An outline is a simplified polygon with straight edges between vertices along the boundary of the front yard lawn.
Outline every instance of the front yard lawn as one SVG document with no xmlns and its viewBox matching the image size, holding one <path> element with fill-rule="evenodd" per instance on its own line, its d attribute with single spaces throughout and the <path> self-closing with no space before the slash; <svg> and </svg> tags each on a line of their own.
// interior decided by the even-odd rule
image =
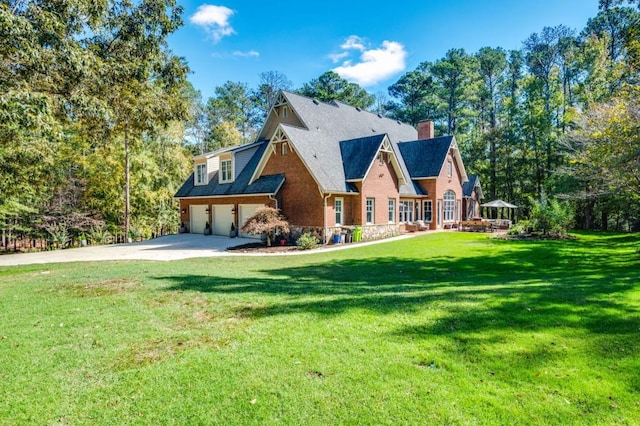
<svg viewBox="0 0 640 426">
<path fill-rule="evenodd" d="M 481 234 L 449 232 L 340 251 L 290 256 L 205 258 L 171 262 L 111 262 L 24 266 L 0 269 L 0 424 L 218 424 L 222 425 L 437 424 L 640 424 L 640 244 L 638 234 L 580 234 L 576 240 L 525 242 L 495 240 Z"/>
</svg>

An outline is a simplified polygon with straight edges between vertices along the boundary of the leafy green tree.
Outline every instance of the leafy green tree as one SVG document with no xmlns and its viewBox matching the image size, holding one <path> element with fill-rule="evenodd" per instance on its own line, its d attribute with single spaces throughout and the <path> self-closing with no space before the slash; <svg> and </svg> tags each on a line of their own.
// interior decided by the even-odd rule
<svg viewBox="0 0 640 426">
<path fill-rule="evenodd" d="M 208 124 L 206 111 L 202 96 L 200 91 L 195 89 L 192 84 L 187 81 L 183 87 L 183 97 L 188 106 L 189 114 L 186 122 L 185 133 L 187 146 L 191 148 L 193 154 L 202 154 L 210 150 L 206 142 L 207 130 Z"/>
<path fill-rule="evenodd" d="M 501 105 L 501 94 L 500 87 L 504 79 L 507 64 L 506 53 L 503 49 L 485 47 L 480 49 L 476 55 L 478 70 L 481 80 L 479 87 L 478 106 L 480 121 L 480 125 L 484 131 L 480 136 L 488 144 L 489 174 L 488 188 L 492 199 L 497 199 L 497 176 L 498 148 L 500 141 L 496 131 L 498 126 L 499 109 Z"/>
<path fill-rule="evenodd" d="M 318 78 L 304 84 L 298 91 L 301 95 L 311 97 L 326 102 L 336 100 L 352 106 L 364 109 L 369 109 L 375 102 L 375 97 L 359 86 L 358 84 L 349 82 L 333 71 L 327 71 Z"/>
<path fill-rule="evenodd" d="M 221 135 L 226 135 L 228 131 L 220 132 L 221 125 L 226 129 L 230 127 L 234 128 L 240 133 L 242 142 L 249 142 L 255 135 L 261 120 L 260 112 L 256 107 L 254 99 L 251 92 L 246 84 L 228 81 L 222 86 L 215 87 L 215 96 L 207 100 L 206 111 L 209 125 L 207 137 L 208 144 L 214 148 L 229 146 L 237 143 L 236 137 L 230 140 L 221 139 Z"/>
<path fill-rule="evenodd" d="M 555 199 L 549 199 L 543 195 L 539 201 L 532 201 L 531 222 L 536 230 L 542 231 L 545 235 L 550 232 L 554 234 L 567 234 L 573 223 L 573 212 L 567 203 L 562 203 Z"/>
<path fill-rule="evenodd" d="M 121 213 L 110 218 L 128 229 L 130 217 L 130 184 L 129 161 L 130 147 L 139 144 L 146 133 L 184 116 L 184 109 L 177 89 L 185 79 L 187 67 L 167 49 L 167 37 L 181 25 L 180 14 L 182 10 L 173 0 L 111 1 L 97 2 L 82 0 L 57 1 L 43 0 L 39 1 L 18 1 L 0 4 L 0 50 L 2 54 L 0 62 L 0 115 L 8 119 L 0 125 L 0 147 L 14 146 L 0 153 L 0 161 L 29 172 L 30 176 L 21 176 L 8 169 L 2 177 L 13 175 L 20 187 L 25 188 L 13 200 L 45 209 L 53 193 L 66 192 L 63 187 L 83 181 L 85 192 L 82 202 L 73 204 L 74 208 L 88 208 L 100 202 L 89 195 L 101 193 L 116 193 L 125 201 L 111 204 L 122 206 Z M 96 171 L 104 165 L 120 165 L 110 170 L 122 173 L 124 184 L 112 174 L 100 180 L 101 190 L 91 187 Z M 96 156 L 97 151 L 109 156 Z"/>
<path fill-rule="evenodd" d="M 422 120 L 427 119 L 437 119 L 437 104 L 435 98 L 433 79 L 423 68 L 428 68 L 428 65 L 422 65 L 417 69 L 406 73 L 395 83 L 388 88 L 389 94 L 398 101 L 389 102 L 386 107 L 392 117 L 415 126 Z"/>
<path fill-rule="evenodd" d="M 437 61 L 428 68 L 434 82 L 436 92 L 441 102 L 442 111 L 446 124 L 446 134 L 457 134 L 460 127 L 465 118 L 470 116 L 470 107 L 477 93 L 474 86 L 477 80 L 475 59 L 467 54 L 463 49 L 450 49 L 446 54 L 444 58 Z"/>
<path fill-rule="evenodd" d="M 585 37 L 592 35 L 602 36 L 603 34 L 607 35 L 609 44 L 608 49 L 609 58 L 613 61 L 619 61 L 624 55 L 626 46 L 632 34 L 631 30 L 640 24 L 640 13 L 628 7 L 612 7 L 600 11 L 596 17 L 589 19 L 583 33 Z"/>
<path fill-rule="evenodd" d="M 91 42 L 100 64 L 98 82 L 92 88 L 94 92 L 107 106 L 107 116 L 103 117 L 102 133 L 113 139 L 121 139 L 124 147 L 125 201 L 124 212 L 124 234 L 129 235 L 131 215 L 130 189 L 131 185 L 130 164 L 130 145 L 141 143 L 144 134 L 153 130 L 157 124 L 187 117 L 186 104 L 180 94 L 181 84 L 186 77 L 187 67 L 168 50 L 167 37 L 182 25 L 181 14 L 182 8 L 176 5 L 174 0 L 144 0 L 136 4 L 124 0 L 111 3 L 108 15 L 95 30 Z"/>
</svg>

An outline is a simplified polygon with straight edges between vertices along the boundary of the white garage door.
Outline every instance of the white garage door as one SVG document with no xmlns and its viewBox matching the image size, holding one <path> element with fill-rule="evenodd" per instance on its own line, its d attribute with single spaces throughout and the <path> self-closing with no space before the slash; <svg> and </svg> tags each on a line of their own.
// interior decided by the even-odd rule
<svg viewBox="0 0 640 426">
<path fill-rule="evenodd" d="M 203 234 L 206 224 L 208 220 L 208 215 L 206 211 L 207 205 L 190 205 L 190 233 L 198 233 Z"/>
<path fill-rule="evenodd" d="M 215 235 L 228 236 L 230 232 L 232 223 L 234 218 L 233 211 L 234 205 L 214 205 L 213 208 L 213 232 Z"/>
<path fill-rule="evenodd" d="M 263 207 L 263 204 L 247 204 L 243 205 L 239 205 L 239 227 L 242 227 L 246 221 L 248 219 L 253 216 L 258 208 Z M 239 231 L 239 236 L 247 238 L 260 238 L 260 235 L 245 234 Z"/>
</svg>

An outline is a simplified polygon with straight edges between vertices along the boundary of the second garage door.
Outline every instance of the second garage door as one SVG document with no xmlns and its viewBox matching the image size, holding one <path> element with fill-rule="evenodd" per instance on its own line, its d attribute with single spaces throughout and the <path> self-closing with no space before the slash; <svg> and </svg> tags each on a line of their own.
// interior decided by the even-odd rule
<svg viewBox="0 0 640 426">
<path fill-rule="evenodd" d="M 233 210 L 234 205 L 213 205 L 213 235 L 229 236 L 231 225 L 234 219 Z"/>
<path fill-rule="evenodd" d="M 248 219 L 253 216 L 258 208 L 263 207 L 263 204 L 240 204 L 239 207 L 239 227 L 242 227 L 246 221 Z M 239 236 L 247 238 L 260 238 L 260 236 L 249 234 L 245 234 L 239 231 Z"/>
</svg>

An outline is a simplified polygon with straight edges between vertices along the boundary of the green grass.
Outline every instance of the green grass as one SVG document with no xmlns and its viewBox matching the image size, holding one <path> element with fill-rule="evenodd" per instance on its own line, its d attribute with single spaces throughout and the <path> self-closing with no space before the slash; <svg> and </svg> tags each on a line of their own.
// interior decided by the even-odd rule
<svg viewBox="0 0 640 426">
<path fill-rule="evenodd" d="M 289 424 L 293 425 L 378 424 L 640 424 L 640 260 L 638 235 L 582 234 L 574 241 L 510 242 L 470 233 L 441 233 L 348 250 L 296 256 L 211 258 L 169 262 L 101 262 L 13 267 L 0 270 L 0 424 Z"/>
</svg>

